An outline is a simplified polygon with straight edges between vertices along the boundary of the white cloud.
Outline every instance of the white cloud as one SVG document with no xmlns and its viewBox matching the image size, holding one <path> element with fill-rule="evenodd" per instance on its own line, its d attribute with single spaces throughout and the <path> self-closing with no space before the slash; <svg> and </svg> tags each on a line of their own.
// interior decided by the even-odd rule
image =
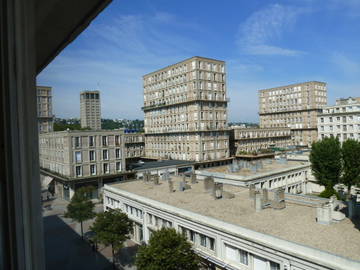
<svg viewBox="0 0 360 270">
<path fill-rule="evenodd" d="M 356 62 L 349 58 L 344 54 L 339 52 L 336 52 L 331 55 L 331 61 L 335 66 L 336 68 L 340 69 L 343 73 L 345 75 L 350 76 L 357 75 L 355 76 L 360 76 L 360 66 L 359 62 Z"/>
<path fill-rule="evenodd" d="M 272 42 L 280 39 L 286 31 L 291 30 L 300 14 L 302 14 L 307 9 L 280 5 L 281 4 L 274 4 L 252 14 L 245 22 L 240 25 L 236 41 L 241 51 L 248 54 L 259 55 L 275 55 L 294 56 L 304 54 L 301 51 L 278 47 L 274 45 L 271 45 Z"/>
<path fill-rule="evenodd" d="M 170 14 L 158 12 L 152 16 L 144 16 L 132 15 L 120 16 L 106 24 L 100 24 L 95 22 L 76 40 L 55 59 L 38 77 L 38 83 L 53 86 L 54 104 L 54 113 L 60 117 L 79 117 L 79 94 L 82 90 L 99 88 L 101 92 L 102 106 L 102 117 L 133 118 L 144 118 L 141 109 L 143 102 L 142 75 L 192 56 L 190 51 L 199 48 L 197 41 L 189 39 L 177 33 L 168 31 L 166 27 L 162 27 L 166 20 L 166 25 L 193 30 L 197 27 L 187 23 L 182 24 L 182 20 Z"/>
</svg>

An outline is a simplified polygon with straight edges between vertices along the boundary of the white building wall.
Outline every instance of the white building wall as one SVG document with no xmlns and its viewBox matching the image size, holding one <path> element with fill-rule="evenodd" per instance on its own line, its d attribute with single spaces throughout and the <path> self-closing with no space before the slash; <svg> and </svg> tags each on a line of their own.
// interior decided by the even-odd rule
<svg viewBox="0 0 360 270">
<path fill-rule="evenodd" d="M 252 270 L 266 269 L 267 270 L 277 269 L 282 270 L 295 270 L 356 269 L 360 269 L 360 263 L 343 258 L 314 248 L 308 247 L 247 229 L 212 218 L 201 215 L 165 204 L 105 185 L 104 190 L 104 210 L 116 208 L 120 209 L 128 214 L 129 218 L 138 223 L 142 224 L 144 241 L 148 242 L 152 230 L 156 230 L 162 226 L 171 226 L 180 232 L 185 228 L 195 233 L 195 240 L 194 245 L 196 252 L 208 260 L 225 269 Z M 213 251 L 205 240 L 205 246 L 201 245 L 201 235 L 215 240 Z M 166 222 L 160 221 L 156 227 L 149 219 L 149 214 Z M 246 264 L 240 262 L 240 249 L 247 259 Z M 227 250 L 227 247 L 234 249 L 232 252 Z M 132 214 L 129 207 L 133 207 Z"/>
</svg>

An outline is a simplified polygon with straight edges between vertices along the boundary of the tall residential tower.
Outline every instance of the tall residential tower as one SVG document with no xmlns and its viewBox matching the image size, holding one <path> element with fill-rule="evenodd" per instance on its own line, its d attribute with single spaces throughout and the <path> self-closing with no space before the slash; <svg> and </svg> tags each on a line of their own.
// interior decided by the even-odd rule
<svg viewBox="0 0 360 270">
<path fill-rule="evenodd" d="M 260 128 L 271 128 L 288 127 L 291 129 L 293 137 L 293 143 L 297 145 L 310 146 L 312 142 L 317 141 L 317 115 L 327 103 L 327 94 L 326 83 L 314 81 L 301 83 L 262 90 L 259 91 L 260 123 Z"/>
<path fill-rule="evenodd" d="M 100 92 L 98 91 L 84 91 L 80 93 L 80 113 L 81 127 L 84 128 L 89 128 L 93 130 L 100 130 L 101 128 L 101 113 Z"/>
<path fill-rule="evenodd" d="M 52 102 L 52 88 L 47 86 L 37 86 L 37 107 L 38 123 L 38 127 L 39 133 L 42 133 L 49 132 L 53 131 L 53 123 Z"/>
<path fill-rule="evenodd" d="M 145 125 L 145 156 L 151 158 L 162 159 L 195 160 L 193 161 L 215 160 L 229 157 L 229 134 L 227 128 L 227 106 L 225 62 L 196 56 L 178 63 L 143 76 Z"/>
</svg>

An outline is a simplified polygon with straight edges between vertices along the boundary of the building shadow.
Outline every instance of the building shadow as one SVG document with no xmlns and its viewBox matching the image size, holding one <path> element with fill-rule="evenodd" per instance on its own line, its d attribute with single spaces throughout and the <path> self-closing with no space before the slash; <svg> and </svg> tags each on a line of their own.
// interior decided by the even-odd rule
<svg viewBox="0 0 360 270">
<path fill-rule="evenodd" d="M 353 218 L 350 219 L 354 225 L 354 227 L 360 231 L 360 214 L 359 216 L 360 210 L 360 204 L 358 203 L 356 203 L 354 208 L 355 208 L 354 210 L 356 214 Z M 347 203 L 345 200 L 344 203 L 346 206 L 341 209 L 340 212 L 342 212 L 348 218 L 349 216 Z"/>
<path fill-rule="evenodd" d="M 51 270 L 71 270 L 76 269 L 97 270 L 112 269 L 111 257 L 109 260 L 100 253 L 92 249 L 91 245 L 81 238 L 73 229 L 69 224 L 67 224 L 60 218 L 56 215 L 43 217 L 45 240 L 46 269 Z"/>
</svg>

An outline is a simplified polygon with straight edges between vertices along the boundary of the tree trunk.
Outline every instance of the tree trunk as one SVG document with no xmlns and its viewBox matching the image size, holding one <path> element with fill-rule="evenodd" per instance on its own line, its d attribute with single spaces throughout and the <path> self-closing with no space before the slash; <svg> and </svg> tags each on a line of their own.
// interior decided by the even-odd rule
<svg viewBox="0 0 360 270">
<path fill-rule="evenodd" d="M 349 201 L 351 198 L 351 185 L 350 183 L 347 187 L 348 190 L 347 195 L 347 200 Z"/>
<path fill-rule="evenodd" d="M 80 222 L 81 228 L 81 237 L 83 240 L 83 221 Z"/>
<path fill-rule="evenodd" d="M 114 250 L 113 243 L 111 246 L 112 250 L 112 254 L 113 264 L 113 269 L 116 269 L 115 265 L 115 261 Z"/>
</svg>

